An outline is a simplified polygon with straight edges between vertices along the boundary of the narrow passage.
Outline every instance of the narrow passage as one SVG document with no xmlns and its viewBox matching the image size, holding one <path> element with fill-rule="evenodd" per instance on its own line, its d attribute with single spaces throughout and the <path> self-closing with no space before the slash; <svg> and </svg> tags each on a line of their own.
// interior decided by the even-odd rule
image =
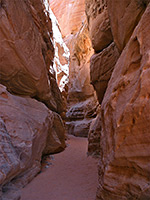
<svg viewBox="0 0 150 200">
<path fill-rule="evenodd" d="M 64 152 L 54 155 L 54 159 L 51 160 L 51 164 L 48 169 L 44 168 L 42 172 L 30 183 L 22 190 L 22 195 L 21 200 L 94 200 L 96 195 L 96 191 L 98 183 L 97 172 L 97 166 L 98 160 L 87 156 L 86 152 L 87 152 L 87 138 L 82 138 L 71 136 L 69 136 L 69 140 L 67 142 L 68 146 Z"/>
</svg>

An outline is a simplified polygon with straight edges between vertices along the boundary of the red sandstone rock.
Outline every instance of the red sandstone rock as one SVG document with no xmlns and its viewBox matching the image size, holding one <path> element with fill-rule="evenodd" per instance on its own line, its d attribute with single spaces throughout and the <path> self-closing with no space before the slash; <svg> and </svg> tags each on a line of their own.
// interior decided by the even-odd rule
<svg viewBox="0 0 150 200">
<path fill-rule="evenodd" d="M 11 142 L 11 139 L 6 129 L 6 127 L 3 120 L 0 117 L 0 192 L 2 189 L 2 185 L 4 191 L 4 187 L 7 188 L 7 186 L 4 186 L 9 181 L 13 178 L 14 178 L 17 173 L 20 169 L 20 162 L 18 154 Z M 15 195 L 13 193 L 12 198 L 12 200 L 14 200 L 14 197 L 16 196 L 20 196 L 18 192 L 16 191 L 15 190 Z M 7 195 L 12 191 L 12 187 L 11 190 L 7 190 Z M 0 193 L 0 198 L 4 197 L 3 196 L 3 194 L 1 191 Z"/>
<path fill-rule="evenodd" d="M 64 127 L 61 119 L 59 115 L 51 111 L 43 104 L 33 99 L 29 98 L 25 98 L 14 96 L 7 92 L 4 86 L 0 85 L 0 115 L 5 123 L 8 134 L 6 132 L 3 138 L 6 142 L 1 144 L 2 152 L 2 157 L 0 161 L 0 169 L 3 169 L 4 160 L 8 166 L 6 172 L 4 169 L 0 178 L 0 184 L 3 185 L 7 183 L 13 178 L 13 183 L 23 186 L 29 182 L 40 170 L 40 166 L 41 156 L 46 153 L 54 153 L 62 151 L 65 147 L 65 142 Z M 8 147 L 10 150 L 7 151 Z M 6 160 L 7 156 L 9 158 Z M 8 163 L 8 159 L 10 160 Z"/>
<path fill-rule="evenodd" d="M 69 78 L 69 82 L 67 86 L 67 94 L 64 95 L 67 96 L 68 109 L 67 114 L 67 126 L 68 132 L 74 135 L 79 136 L 87 136 L 90 124 L 92 120 L 92 116 L 90 119 L 82 115 L 82 119 L 77 115 L 81 114 L 80 109 L 85 114 L 87 110 L 86 108 L 87 102 L 91 101 L 91 105 L 93 105 L 93 116 L 95 117 L 94 113 L 94 109 L 97 105 L 97 101 L 93 87 L 90 83 L 90 58 L 93 53 L 93 51 L 89 35 L 85 14 L 85 9 L 84 0 L 80 1 L 79 0 L 75 1 L 68 1 L 51 0 L 50 5 L 54 13 L 57 18 L 65 41 L 70 51 L 70 55 Z"/>
<path fill-rule="evenodd" d="M 132 35 L 122 53 L 116 65 L 109 83 L 102 105 L 102 128 L 100 142 L 101 140 L 101 153 L 102 151 L 99 167 L 99 187 L 97 195 L 97 199 L 110 200 L 118 200 L 139 199 L 141 200 L 150 199 L 150 189 L 149 185 L 150 163 L 150 118 L 149 114 L 150 108 L 149 97 L 150 99 L 150 72 L 149 68 L 150 64 L 150 38 L 150 26 L 149 22 L 150 16 L 150 5 L 149 5 L 141 18 Z"/>
<path fill-rule="evenodd" d="M 40 171 L 41 165 L 41 159 L 42 155 L 53 153 L 57 153 L 65 149 L 65 132 L 64 125 L 60 116 L 57 113 L 50 111 L 53 110 L 59 113 L 63 111 L 63 104 L 61 94 L 57 85 L 55 77 L 50 70 L 50 65 L 52 68 L 54 52 L 53 45 L 51 41 L 53 34 L 51 21 L 42 1 L 38 0 L 22 0 L 16 1 L 0 0 L 0 82 L 2 85 L 0 85 L 0 120 L 0 135 L 1 139 L 0 150 L 0 199 L 5 200 L 19 200 L 20 198 L 17 189 L 23 186 L 33 179 L 34 176 Z M 23 97 L 15 96 L 14 94 L 19 95 Z M 36 100 L 30 98 L 32 97 L 38 99 Z M 11 95 L 8 91 L 12 93 Z"/>
<path fill-rule="evenodd" d="M 81 29 L 79 33 L 73 37 L 68 45 L 71 51 L 70 52 L 70 65 L 68 91 L 68 100 L 70 104 L 74 102 L 75 103 L 85 100 L 90 97 L 94 95 L 94 90 L 91 84 L 90 83 L 90 69 L 89 64 L 90 58 L 93 53 L 93 51 L 91 47 L 91 44 L 88 32 L 87 26 L 85 23 Z"/>
<path fill-rule="evenodd" d="M 49 72 L 50 66 L 52 62 L 54 52 L 52 43 L 51 42 L 52 33 L 51 22 L 49 18 L 45 16 L 44 10 L 44 6 L 41 1 L 31 0 L 30 2 L 21 0 L 17 1 L 10 1 L 6 0 L 1 2 L 0 15 L 0 79 L 0 83 L 6 86 L 10 92 L 15 94 L 33 97 L 45 103 L 49 108 L 58 112 L 62 112 L 63 110 L 62 103 L 61 105 L 62 99 L 59 90 L 57 87 L 56 81 Z M 57 96 L 55 95 L 57 92 Z"/>
<path fill-rule="evenodd" d="M 112 73 L 117 60 L 119 58 L 119 54 L 117 49 L 114 43 L 113 43 L 106 48 L 101 52 L 97 54 L 95 54 L 91 57 L 90 68 L 91 83 L 93 84 L 94 88 L 96 91 L 99 102 L 100 103 L 102 102 L 105 92 L 107 88 L 107 85 Z"/>
<path fill-rule="evenodd" d="M 50 0 L 50 6 L 53 11 L 55 15 L 58 20 L 62 33 L 63 37 L 69 36 L 70 34 L 74 34 L 78 32 L 79 31 L 81 26 L 82 26 L 82 22 L 84 22 L 85 18 L 85 8 L 84 1 L 86 0 L 78 0 L 74 1 L 66 0 Z"/>
<path fill-rule="evenodd" d="M 69 122 L 67 122 L 68 129 L 69 135 L 70 133 L 77 136 L 84 136 L 84 137 L 88 135 L 89 127 L 92 120 L 96 115 L 94 114 L 94 110 L 97 106 L 97 99 L 94 93 L 94 89 L 90 83 L 90 58 L 93 53 L 93 51 L 91 47 L 91 43 L 89 37 L 87 26 L 88 25 L 84 24 L 79 33 L 72 38 L 72 40 L 68 46 L 69 46 L 71 50 L 70 63 L 70 71 L 68 87 L 68 94 L 67 101 L 68 99 L 69 108 L 67 114 L 68 120 L 72 120 Z M 88 111 L 87 110 L 91 111 L 91 115 L 90 119 L 84 114 Z M 78 113 L 80 113 L 80 117 L 78 119 Z M 84 113 L 81 117 L 81 112 Z M 89 106 L 87 105 L 93 105 L 91 106 L 87 107 Z"/>
<path fill-rule="evenodd" d="M 92 43 L 93 49 L 94 47 L 95 52 L 99 52 L 108 46 L 113 40 L 111 31 L 110 22 L 108 17 L 108 13 L 106 4 L 106 0 L 102 0 L 98 1 L 94 0 L 87 0 L 85 1 L 86 7 L 85 9 L 89 25 L 89 30 L 90 36 Z"/>
<path fill-rule="evenodd" d="M 79 103 L 73 104 L 67 112 L 66 114 L 67 120 L 66 124 L 67 126 L 68 134 L 71 134 L 77 136 L 83 137 L 87 137 L 88 135 L 90 125 L 94 117 L 96 117 L 97 113 L 96 111 L 98 105 L 97 100 L 95 97 L 91 97 L 84 101 L 80 101 Z"/>
<path fill-rule="evenodd" d="M 65 143 L 65 131 L 64 124 L 61 118 L 57 113 L 53 112 L 51 119 L 51 126 L 49 130 L 49 132 L 47 136 L 46 142 L 46 146 L 43 152 L 44 155 L 51 154 L 58 153 L 64 150 L 66 146 Z"/>
<path fill-rule="evenodd" d="M 89 129 L 88 138 L 88 155 L 90 155 L 94 157 L 99 157 L 101 152 L 100 147 L 100 142 L 101 126 L 101 118 L 100 109 L 99 107 L 97 113 L 98 111 L 98 113 L 96 118 L 92 120 L 92 122 Z"/>
<path fill-rule="evenodd" d="M 106 0 L 99 0 L 101 1 L 93 0 L 86 0 L 85 3 L 86 7 L 85 8 L 89 28 L 90 36 L 95 53 L 91 58 L 90 61 L 90 77 L 92 85 L 93 85 L 97 95 L 99 103 L 101 103 L 103 99 L 107 86 L 116 62 L 119 56 L 118 50 L 113 42 L 113 39 L 111 31 L 110 21 L 108 15 L 107 5 Z M 99 154 L 100 150 L 100 137 L 101 123 L 101 119 L 99 116 L 98 118 L 93 120 L 91 124 L 90 129 L 88 135 L 89 146 L 88 147 L 88 154 L 91 155 L 97 156 Z"/>
<path fill-rule="evenodd" d="M 149 1 L 150 0 L 122 0 L 124 1 L 117 0 L 111 1 L 113 0 L 107 0 L 108 10 L 109 16 L 110 18 L 111 28 L 115 44 L 116 44 L 120 52 L 121 52 L 127 43 L 131 36 L 142 15 L 145 10 L 146 6 Z"/>
<path fill-rule="evenodd" d="M 69 57 L 70 55 L 69 50 L 66 45 L 62 37 L 61 31 L 57 20 L 56 17 L 52 11 L 49 5 L 50 4 L 46 4 L 47 9 L 50 15 L 50 17 L 52 21 L 53 39 L 54 49 L 55 50 L 53 63 L 53 67 L 51 70 L 53 74 L 56 74 L 57 83 L 61 92 L 65 91 L 65 86 L 68 82 L 69 78 Z"/>
</svg>

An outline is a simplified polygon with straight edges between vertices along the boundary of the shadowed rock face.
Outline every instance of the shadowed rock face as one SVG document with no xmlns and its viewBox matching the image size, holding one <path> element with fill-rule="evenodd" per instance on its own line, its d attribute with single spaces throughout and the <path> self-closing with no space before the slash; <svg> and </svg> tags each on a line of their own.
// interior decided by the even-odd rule
<svg viewBox="0 0 150 200">
<path fill-rule="evenodd" d="M 20 168 L 19 163 L 19 156 L 16 151 L 13 145 L 12 144 L 11 139 L 6 129 L 6 127 L 4 121 L 0 118 L 0 152 L 0 164 L 1 162 L 0 169 L 0 185 L 4 184 L 15 175 Z"/>
<path fill-rule="evenodd" d="M 19 156 L 16 150 L 12 144 L 11 139 L 6 129 L 6 127 L 4 122 L 0 117 L 0 186 L 0 197 L 4 199 L 5 198 L 12 197 L 9 199 L 19 199 L 20 197 L 20 193 L 15 186 L 13 186 L 9 184 L 9 186 L 8 187 L 7 182 L 13 178 L 20 170 L 20 161 Z M 7 192 L 4 192 L 5 191 Z"/>
<path fill-rule="evenodd" d="M 41 1 L 37 1 L 33 0 L 29 2 L 30 1 L 19 0 L 21 1 L 14 0 L 10 1 L 6 0 L 1 1 L 0 14 L 0 57 L 0 83 L 6 86 L 10 92 L 14 94 L 33 97 L 43 102 L 51 109 L 57 112 L 62 112 L 63 108 L 61 103 L 62 99 L 54 77 L 50 74 L 49 70 L 52 63 L 54 51 L 53 46 L 51 41 L 52 35 L 51 20 L 44 14 L 44 6 Z"/>
<path fill-rule="evenodd" d="M 108 14 L 106 0 L 85 0 L 85 11 L 86 13 L 89 26 L 89 30 L 90 36 L 92 43 L 93 49 L 94 47 L 95 52 L 99 52 L 103 50 L 105 48 L 111 43 L 112 43 L 113 39 L 111 31 L 110 22 L 108 16 Z"/>
<path fill-rule="evenodd" d="M 50 71 L 50 65 L 52 69 L 54 52 L 53 45 L 51 41 L 53 36 L 50 18 L 44 6 L 44 2 L 39 0 L 14 0 L 10 1 L 6 0 L 0 0 L 0 139 L 0 199 L 5 200 L 17 200 L 20 198 L 17 190 L 32 180 L 37 173 L 39 173 L 41 166 L 41 157 L 46 154 L 57 153 L 65 149 L 65 132 L 64 125 L 61 118 L 58 113 L 61 113 L 64 109 L 61 95 L 54 76 Z"/>
<path fill-rule="evenodd" d="M 73 104 L 67 112 L 66 115 L 67 119 L 66 126 L 67 124 L 68 133 L 71 134 L 76 135 L 74 136 L 87 137 L 88 135 L 88 134 L 91 122 L 92 122 L 93 118 L 95 118 L 97 114 L 97 108 L 98 104 L 96 99 L 95 97 L 91 97 L 84 101 L 78 102 L 80 103 Z"/>
<path fill-rule="evenodd" d="M 90 155 L 94 157 L 99 157 L 101 153 L 100 145 L 100 141 L 101 125 L 101 118 L 100 107 L 98 113 L 98 114 L 96 118 L 92 120 L 92 122 L 89 129 L 88 138 L 88 153 L 86 154 Z"/>
<path fill-rule="evenodd" d="M 97 54 L 94 54 L 91 58 L 90 65 L 90 69 L 91 83 L 93 84 L 94 88 L 96 91 L 99 102 L 101 104 L 102 101 L 106 90 L 107 88 L 108 82 L 111 76 L 116 62 L 119 56 L 118 50 L 117 49 L 114 43 L 113 43 L 106 48 L 101 52 Z"/>
<path fill-rule="evenodd" d="M 2 175 L 0 178 L 0 184 L 4 185 L 13 179 L 13 183 L 18 182 L 20 186 L 23 186 L 33 179 L 33 178 L 40 170 L 41 163 L 40 165 L 42 155 L 45 154 L 56 153 L 62 151 L 65 147 L 64 128 L 63 124 L 59 115 L 51 111 L 43 104 L 33 99 L 29 98 L 24 98 L 12 95 L 6 91 L 6 88 L 0 84 L 0 114 L 1 118 L 5 124 L 1 122 L 1 136 L 2 138 L 0 147 L 1 149 L 1 154 L 0 167 Z"/>
</svg>

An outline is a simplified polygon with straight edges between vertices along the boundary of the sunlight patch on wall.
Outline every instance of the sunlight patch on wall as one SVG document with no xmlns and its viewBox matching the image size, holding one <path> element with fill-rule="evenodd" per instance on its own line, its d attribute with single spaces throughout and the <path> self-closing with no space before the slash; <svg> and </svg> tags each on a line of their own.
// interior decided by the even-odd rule
<svg viewBox="0 0 150 200">
<path fill-rule="evenodd" d="M 69 63 L 70 53 L 68 48 L 63 40 L 62 36 L 57 19 L 56 18 L 49 5 L 49 0 L 43 0 L 45 7 L 45 14 L 50 17 L 51 21 L 52 21 L 53 37 L 53 43 L 55 51 L 55 54 L 53 62 L 53 68 L 51 65 L 49 69 L 51 73 L 54 73 L 55 70 L 56 78 L 58 85 L 61 91 L 63 91 L 66 84 L 68 83 L 69 79 Z M 62 55 L 66 61 L 65 64 L 62 64 L 59 52 L 59 46 L 63 49 L 63 53 Z"/>
</svg>

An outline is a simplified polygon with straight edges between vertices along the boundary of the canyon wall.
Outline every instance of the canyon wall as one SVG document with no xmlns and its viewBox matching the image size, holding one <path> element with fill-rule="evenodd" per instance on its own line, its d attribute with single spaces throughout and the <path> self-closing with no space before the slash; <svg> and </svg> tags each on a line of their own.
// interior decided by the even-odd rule
<svg viewBox="0 0 150 200">
<path fill-rule="evenodd" d="M 93 119 L 97 114 L 97 109 L 98 105 L 96 95 L 92 86 L 90 83 L 90 58 L 93 54 L 93 50 L 89 36 L 89 33 L 85 13 L 85 4 L 84 0 L 80 1 L 79 0 L 75 1 L 68 1 L 50 0 L 50 6 L 52 10 L 56 16 L 58 20 L 63 37 L 64 40 L 68 47 L 70 51 L 69 79 L 69 83 L 67 85 L 67 91 L 66 95 L 67 99 L 67 105 L 66 122 L 68 133 L 78 136 L 82 136 L 87 137 L 90 125 Z"/>
<path fill-rule="evenodd" d="M 90 142 L 89 148 L 92 153 L 99 151 L 100 156 L 99 169 L 99 184 L 97 192 L 97 199 L 106 200 L 119 200 L 138 199 L 143 200 L 150 199 L 150 195 L 149 176 L 150 172 L 149 167 L 150 162 L 149 157 L 150 120 L 149 113 L 149 67 L 150 47 L 149 43 L 150 33 L 149 21 L 150 15 L 150 5 L 148 0 L 132 0 L 122 1 L 116 0 L 98 1 L 94 0 L 92 1 L 86 0 L 86 12 L 89 24 L 89 28 L 90 36 L 95 53 L 91 60 L 91 80 L 97 93 L 98 98 L 101 105 L 100 113 L 91 126 L 90 130 L 93 137 Z M 99 136 L 100 143 L 95 142 Z M 105 79 L 105 73 L 107 78 Z"/>
<path fill-rule="evenodd" d="M 47 10 L 45 1 L 35 0 L 14 0 L 10 1 L 6 0 L 0 0 L 0 139 L 1 137 L 0 146 L 0 200 L 16 200 L 20 198 L 17 190 L 32 180 L 35 175 L 40 172 L 41 166 L 41 156 L 62 151 L 65 147 L 65 131 L 63 122 L 60 116 L 60 114 L 64 111 L 62 97 L 56 81 L 55 74 L 52 73 L 54 53 L 52 25 L 49 14 L 49 10 Z"/>
<path fill-rule="evenodd" d="M 93 86 L 96 92 L 99 103 L 100 104 L 101 104 L 109 81 L 116 62 L 119 57 L 119 53 L 117 48 L 114 42 L 111 29 L 110 20 L 109 21 L 107 6 L 106 1 L 101 1 L 91 0 L 93 1 L 86 0 L 85 3 L 85 10 L 87 17 L 89 32 L 90 37 L 94 51 L 94 53 L 90 59 L 90 77 L 91 83 Z M 91 155 L 95 156 L 99 156 L 100 150 L 100 136 L 101 124 L 100 126 L 101 120 L 101 108 L 99 108 L 99 113 L 96 119 L 92 122 L 88 135 L 89 144 L 88 145 L 88 154 Z"/>
<path fill-rule="evenodd" d="M 72 34 L 74 35 L 75 34 L 79 31 L 81 26 L 85 19 L 85 0 L 80 0 L 75 1 L 73 0 L 61 0 L 63 1 L 57 0 L 50 0 L 50 6 L 58 20 L 61 30 L 63 37 L 64 38 Z"/>
</svg>

